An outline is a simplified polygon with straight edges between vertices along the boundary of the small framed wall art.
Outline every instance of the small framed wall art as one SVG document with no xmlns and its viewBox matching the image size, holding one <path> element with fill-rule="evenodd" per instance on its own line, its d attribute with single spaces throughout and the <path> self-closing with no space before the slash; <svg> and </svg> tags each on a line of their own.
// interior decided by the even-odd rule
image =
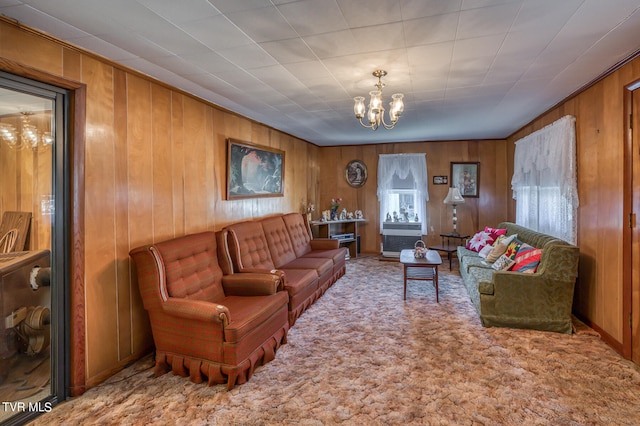
<svg viewBox="0 0 640 426">
<path fill-rule="evenodd" d="M 356 188 L 362 187 L 365 183 L 367 179 L 367 170 L 366 166 L 363 161 L 357 160 L 351 160 L 348 164 L 345 169 L 345 177 L 348 184 L 353 187 Z"/>
<path fill-rule="evenodd" d="M 436 185 L 444 185 L 448 184 L 448 176 L 433 176 L 433 184 Z"/>
<path fill-rule="evenodd" d="M 479 197 L 479 180 L 480 176 L 479 171 L 480 162 L 451 162 L 451 186 L 458 188 L 463 197 L 468 197 L 475 198 Z"/>
</svg>

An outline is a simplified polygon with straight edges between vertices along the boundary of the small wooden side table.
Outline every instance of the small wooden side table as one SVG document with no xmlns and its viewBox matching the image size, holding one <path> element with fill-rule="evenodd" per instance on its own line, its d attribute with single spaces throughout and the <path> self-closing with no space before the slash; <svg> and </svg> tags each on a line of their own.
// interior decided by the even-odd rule
<svg viewBox="0 0 640 426">
<path fill-rule="evenodd" d="M 403 265 L 404 291 L 404 300 L 406 300 L 407 284 L 407 280 L 412 280 L 433 281 L 435 287 L 436 297 L 436 301 L 439 302 L 438 289 L 438 267 L 442 262 L 440 255 L 435 251 L 427 251 L 425 258 L 417 259 L 415 258 L 413 249 L 402 249 L 400 256 L 400 261 Z"/>
<path fill-rule="evenodd" d="M 457 251 L 457 246 L 464 244 L 464 241 L 468 239 L 471 235 L 464 235 L 449 233 L 440 234 L 442 244 L 440 245 L 430 246 L 429 249 L 447 253 L 447 257 L 449 261 L 449 268 L 451 271 L 452 263 L 452 254 Z"/>
</svg>

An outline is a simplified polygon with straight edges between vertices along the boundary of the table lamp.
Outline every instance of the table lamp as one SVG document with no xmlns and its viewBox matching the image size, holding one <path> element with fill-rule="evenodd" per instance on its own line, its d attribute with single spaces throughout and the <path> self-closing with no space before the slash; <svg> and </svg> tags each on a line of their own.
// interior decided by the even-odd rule
<svg viewBox="0 0 640 426">
<path fill-rule="evenodd" d="M 465 201 L 457 187 L 450 187 L 447 195 L 443 202 L 446 204 L 452 204 L 453 208 L 453 230 L 452 235 L 458 236 L 459 234 L 457 231 L 457 223 L 456 208 L 457 204 L 465 203 Z"/>
</svg>

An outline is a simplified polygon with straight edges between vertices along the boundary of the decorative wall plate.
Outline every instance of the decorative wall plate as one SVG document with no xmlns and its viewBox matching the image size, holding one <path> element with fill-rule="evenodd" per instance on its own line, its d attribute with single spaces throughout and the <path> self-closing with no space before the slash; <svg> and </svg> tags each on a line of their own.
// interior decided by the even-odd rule
<svg viewBox="0 0 640 426">
<path fill-rule="evenodd" d="M 350 161 L 345 169 L 345 177 L 348 184 L 353 187 L 357 188 L 362 187 L 365 183 L 367 179 L 367 168 L 363 161 L 357 160 Z"/>
</svg>

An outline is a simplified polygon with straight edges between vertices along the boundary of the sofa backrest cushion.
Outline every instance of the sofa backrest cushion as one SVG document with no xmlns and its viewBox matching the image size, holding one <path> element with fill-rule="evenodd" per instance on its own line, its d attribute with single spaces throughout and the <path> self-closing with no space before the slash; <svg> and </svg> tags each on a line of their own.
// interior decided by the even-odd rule
<svg viewBox="0 0 640 426">
<path fill-rule="evenodd" d="M 284 221 L 282 216 L 276 216 L 263 219 L 260 222 L 262 226 L 264 234 L 266 238 L 271 257 L 276 268 L 278 268 L 296 259 L 296 254 L 294 250 Z"/>
<path fill-rule="evenodd" d="M 222 272 L 217 259 L 217 250 L 215 232 L 203 232 L 196 234 L 192 234 L 155 244 L 155 249 L 161 257 L 164 266 L 167 295 L 170 297 L 207 301 L 213 303 L 223 299 L 225 295 L 221 284 Z"/>
<path fill-rule="evenodd" d="M 562 240 L 552 236 L 537 232 L 510 222 L 503 222 L 497 226 L 507 228 L 507 235 L 516 234 L 518 239 L 536 248 L 542 249 L 541 258 L 535 273 L 544 274 L 548 279 L 573 282 L 577 276 L 577 272 L 579 259 L 579 248 Z"/>
<path fill-rule="evenodd" d="M 300 257 L 310 252 L 311 250 L 311 243 L 310 245 L 311 238 L 310 231 L 306 222 L 302 214 L 298 213 L 289 213 L 282 216 L 287 228 L 296 256 Z"/>
<path fill-rule="evenodd" d="M 228 232 L 229 251 L 235 272 L 240 272 L 249 269 L 271 270 L 275 268 L 261 223 L 257 221 L 246 221 L 230 225 L 224 229 Z"/>
<path fill-rule="evenodd" d="M 518 239 L 534 247 L 544 249 L 545 244 L 552 242 L 561 242 L 567 245 L 567 243 L 555 237 L 538 232 L 532 230 L 510 222 L 503 222 L 498 225 L 498 228 L 507 228 L 507 235 L 518 234 Z"/>
</svg>

